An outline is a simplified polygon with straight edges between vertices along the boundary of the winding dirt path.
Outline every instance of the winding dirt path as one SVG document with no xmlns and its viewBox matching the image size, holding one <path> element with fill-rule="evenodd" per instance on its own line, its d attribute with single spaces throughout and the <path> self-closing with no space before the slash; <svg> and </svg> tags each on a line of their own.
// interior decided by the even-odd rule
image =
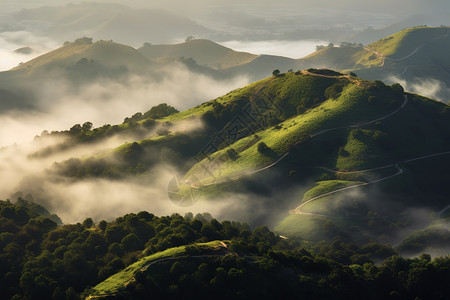
<svg viewBox="0 0 450 300">
<path fill-rule="evenodd" d="M 302 208 L 306 205 L 313 201 L 320 199 L 327 196 L 347 190 L 376 183 L 382 181 L 386 180 L 393 177 L 397 176 L 403 173 L 403 169 L 402 169 L 397 165 L 399 164 L 394 164 L 389 166 L 395 166 L 397 169 L 397 173 L 375 180 L 365 183 L 358 184 L 350 186 L 336 190 L 314 197 L 303 203 L 299 206 L 293 210 L 290 211 L 290 214 L 297 214 L 308 215 L 323 216 L 335 218 L 332 216 L 321 214 L 305 212 L 301 211 Z M 341 173 L 354 173 L 352 172 L 338 172 Z M 343 218 L 341 217 L 335 217 L 338 218 Z"/>
<path fill-rule="evenodd" d="M 229 180 L 236 180 L 246 176 L 261 172 L 271 168 L 275 166 L 290 154 L 288 150 L 280 157 L 275 161 L 263 167 L 240 174 L 218 182 L 217 181 L 205 184 L 198 185 L 194 183 L 190 184 L 190 188 L 199 188 L 206 187 L 226 182 Z M 336 130 L 352 128 L 356 128 L 372 124 L 379 121 L 383 120 L 397 113 L 405 107 L 408 102 L 408 96 L 409 95 L 405 94 L 403 103 L 399 108 L 392 112 L 388 114 L 373 120 L 366 122 L 353 124 L 351 125 L 331 128 L 323 130 L 310 134 L 311 139 L 312 138 L 325 133 Z M 314 76 L 335 78 L 340 77 L 349 77 L 348 75 L 338 76 L 332 76 L 316 74 L 303 71 L 306 74 L 310 74 Z M 257 96 L 265 87 L 261 87 L 256 93 Z"/>
<path fill-rule="evenodd" d="M 395 166 L 397 169 L 397 173 L 378 179 L 365 183 L 358 184 L 328 192 L 324 194 L 314 197 L 303 203 L 293 210 L 290 211 L 290 214 L 314 215 L 317 216 L 324 216 L 333 218 L 333 216 L 321 214 L 305 212 L 302 211 L 302 208 L 309 203 L 327 196 L 347 190 L 376 183 L 395 177 L 403 173 L 403 169 L 398 165 L 409 163 L 415 161 L 426 159 L 438 156 L 450 154 L 450 150 L 445 152 L 435 153 L 434 154 L 426 155 L 407 160 L 384 166 L 376 168 L 358 171 L 350 171 L 346 172 L 330 170 L 329 168 L 319 167 L 320 168 L 332 172 L 339 174 L 363 173 L 375 170 L 382 169 Z M 439 216 L 449 208 L 450 208 L 450 205 L 438 212 Z M 340 219 L 343 217 L 334 217 Z"/>
<path fill-rule="evenodd" d="M 402 61 L 407 59 L 418 53 L 420 50 L 431 42 L 433 42 L 443 38 L 446 38 L 450 35 L 446 34 L 441 36 L 436 37 L 425 43 L 419 46 L 415 49 L 409 54 L 401 58 L 391 58 L 380 53 L 368 47 L 365 47 L 364 49 L 373 53 L 378 57 L 383 59 L 382 63 L 377 67 L 383 67 L 385 64 L 386 60 L 396 62 Z M 406 68 L 404 73 L 405 73 L 407 69 Z"/>
</svg>

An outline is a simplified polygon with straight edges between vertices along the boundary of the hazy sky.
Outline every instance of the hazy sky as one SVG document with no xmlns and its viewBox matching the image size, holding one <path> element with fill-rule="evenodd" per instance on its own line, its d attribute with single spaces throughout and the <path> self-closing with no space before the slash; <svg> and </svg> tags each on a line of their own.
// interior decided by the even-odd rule
<svg viewBox="0 0 450 300">
<path fill-rule="evenodd" d="M 248 7 L 257 11 L 273 11 L 273 8 L 291 10 L 299 10 L 315 8 L 324 8 L 338 10 L 382 12 L 399 16 L 431 10 L 437 11 L 450 10 L 450 1 L 446 0 L 379 0 L 375 1 L 371 0 L 316 0 L 312 1 L 308 0 L 281 0 L 277 1 L 269 0 L 193 0 L 188 1 L 182 0 L 117 0 L 113 1 L 103 0 L 97 0 L 93 1 L 85 0 L 2 0 L 0 6 L 11 6 L 34 7 L 44 5 L 59 5 L 69 3 L 92 2 L 121 3 L 133 7 L 164 7 L 168 9 L 194 14 L 203 12 L 215 7 L 224 7 L 228 9 L 243 7 Z"/>
</svg>

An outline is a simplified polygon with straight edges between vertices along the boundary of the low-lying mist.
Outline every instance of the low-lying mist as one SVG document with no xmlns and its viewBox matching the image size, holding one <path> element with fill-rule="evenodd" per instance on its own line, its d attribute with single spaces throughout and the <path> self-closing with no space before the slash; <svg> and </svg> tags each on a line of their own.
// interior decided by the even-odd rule
<svg viewBox="0 0 450 300">
<path fill-rule="evenodd" d="M 125 213 L 147 210 L 159 214 L 182 213 L 190 211 L 199 212 L 207 211 L 219 215 L 221 210 L 230 203 L 224 202 L 184 209 L 176 206 L 168 199 L 166 188 L 172 177 L 179 172 L 163 162 L 149 174 L 121 180 L 95 179 L 85 179 L 75 180 L 59 177 L 49 171 L 55 162 L 92 155 L 119 146 L 125 142 L 132 142 L 134 137 L 125 135 L 114 136 L 96 143 L 80 144 L 50 155 L 34 157 L 29 156 L 40 150 L 64 142 L 67 137 L 53 135 L 38 139 L 32 139 L 44 131 L 67 130 L 75 124 L 90 121 L 96 128 L 106 123 L 113 124 L 122 123 L 125 117 L 129 117 L 137 112 L 144 112 L 154 106 L 164 102 L 175 107 L 181 111 L 227 93 L 231 90 L 248 84 L 247 77 L 238 77 L 227 80 L 216 80 L 206 76 L 191 72 L 182 65 L 161 70 L 163 80 L 153 81 L 148 78 L 132 75 L 124 83 L 111 80 L 100 80 L 74 88 L 72 82 L 66 78 L 41 80 L 38 84 L 28 84 L 36 99 L 36 110 L 15 110 L 0 114 L 0 162 L 0 177 L 2 181 L 0 188 L 0 199 L 5 200 L 11 197 L 15 193 L 31 194 L 37 202 L 42 204 L 62 218 L 64 222 L 78 222 L 90 216 L 97 220 L 114 218 Z M 171 126 L 171 131 L 183 131 L 198 130 L 202 124 L 185 122 Z M 148 132 L 154 135 L 155 128 Z"/>
<path fill-rule="evenodd" d="M 54 49 L 59 46 L 57 42 L 51 39 L 33 34 L 26 31 L 17 31 L 15 32 L 0 32 L 0 71 L 5 71 L 15 67 L 22 62 L 25 62 L 30 60 L 37 56 Z"/>
<path fill-rule="evenodd" d="M 296 59 L 304 57 L 314 52 L 317 45 L 328 45 L 329 42 L 318 40 L 310 40 L 288 41 L 276 40 L 254 41 L 239 41 L 231 41 L 221 42 L 221 44 L 232 49 L 236 51 L 241 51 L 248 52 L 256 54 L 275 55 L 288 57 Z"/>
<path fill-rule="evenodd" d="M 71 81 L 64 78 L 39 81 L 35 84 L 27 85 L 36 99 L 34 103 L 36 110 L 17 110 L 2 114 L 0 112 L 0 121 L 2 125 L 0 129 L 0 146 L 30 141 L 33 137 L 45 130 L 51 131 L 68 129 L 76 123 L 92 122 L 96 128 L 107 123 L 112 124 L 122 123 L 125 117 L 129 117 L 137 112 L 145 112 L 153 106 L 163 103 L 169 104 L 181 111 L 227 93 L 231 90 L 248 84 L 249 80 L 245 77 L 238 77 L 227 80 L 216 80 L 201 74 L 191 72 L 185 67 L 181 65 L 162 70 L 164 80 L 153 81 L 145 77 L 131 75 L 125 83 L 111 80 L 102 80 L 85 84 L 75 90 Z"/>
<path fill-rule="evenodd" d="M 390 82 L 398 82 L 404 87 L 406 91 L 414 93 L 440 101 L 446 103 L 450 103 L 450 89 L 445 83 L 438 80 L 432 78 L 410 81 L 402 79 L 398 77 L 392 77 L 388 78 Z"/>
</svg>

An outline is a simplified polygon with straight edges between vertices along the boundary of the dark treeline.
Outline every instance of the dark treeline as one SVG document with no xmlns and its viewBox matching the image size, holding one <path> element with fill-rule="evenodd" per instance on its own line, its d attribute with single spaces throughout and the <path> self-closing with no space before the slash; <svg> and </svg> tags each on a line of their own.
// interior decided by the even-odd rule
<svg viewBox="0 0 450 300">
<path fill-rule="evenodd" d="M 187 256 L 166 262 L 135 275 L 135 282 L 128 285 L 122 296 L 128 298 L 144 298 L 151 294 L 158 300 L 164 297 L 231 298 L 292 298 L 305 297 L 316 299 L 366 298 L 371 299 L 391 298 L 396 299 L 444 299 L 450 292 L 448 284 L 450 280 L 450 259 L 446 257 L 432 260 L 428 254 L 414 259 L 407 259 L 397 256 L 391 247 L 372 243 L 360 247 L 344 237 L 338 237 L 330 243 L 304 244 L 300 241 L 284 239 L 263 226 L 251 229 L 248 225 L 229 221 L 219 222 L 206 213 L 194 216 L 190 214 L 159 217 L 145 211 L 120 217 L 111 222 L 101 221 L 96 225 L 90 217 L 77 224 L 59 225 L 47 217 L 41 216 L 24 201 L 14 204 L 4 200 L 0 204 L 0 287 L 4 299 L 78 299 L 90 295 L 92 287 L 144 256 L 177 246 L 217 240 L 229 240 L 229 251 L 220 256 L 192 259 Z M 381 264 L 374 263 L 384 260 Z"/>
</svg>

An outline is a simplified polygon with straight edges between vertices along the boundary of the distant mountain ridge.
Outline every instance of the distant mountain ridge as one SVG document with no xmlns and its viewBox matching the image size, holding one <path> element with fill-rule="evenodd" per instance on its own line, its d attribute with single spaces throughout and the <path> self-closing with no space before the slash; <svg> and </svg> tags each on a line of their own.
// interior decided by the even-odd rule
<svg viewBox="0 0 450 300">
<path fill-rule="evenodd" d="M 183 39 L 189 35 L 202 36 L 206 35 L 211 31 L 188 18 L 174 14 L 164 10 L 156 9 L 133 9 L 123 5 L 112 3 L 83 2 L 82 3 L 51 7 L 46 6 L 32 9 L 23 9 L 15 14 L 14 18 L 18 23 L 18 29 L 22 28 L 38 34 L 44 32 L 48 36 L 60 41 L 71 40 L 78 38 L 83 35 L 93 37 L 97 40 L 102 39 L 112 39 L 121 43 L 136 45 L 146 41 L 157 43 L 171 42 L 175 39 Z M 26 27 L 31 22 L 36 26 Z M 8 28 L 7 23 L 4 28 Z"/>
<path fill-rule="evenodd" d="M 164 57 L 179 57 L 192 58 L 199 64 L 216 69 L 222 69 L 247 63 L 258 57 L 258 55 L 256 55 L 244 52 L 238 52 L 220 45 L 209 40 L 201 39 L 192 39 L 180 44 L 166 45 L 160 45 L 146 44 L 137 50 L 148 59 L 154 59 Z"/>
</svg>

